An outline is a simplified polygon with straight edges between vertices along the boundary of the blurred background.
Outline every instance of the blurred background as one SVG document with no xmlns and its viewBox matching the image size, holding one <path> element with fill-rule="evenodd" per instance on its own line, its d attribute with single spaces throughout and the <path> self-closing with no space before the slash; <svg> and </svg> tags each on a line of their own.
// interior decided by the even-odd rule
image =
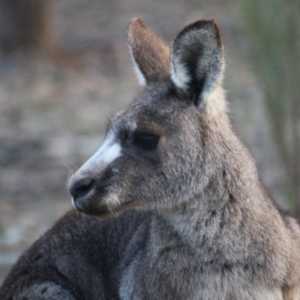
<svg viewBox="0 0 300 300">
<path fill-rule="evenodd" d="M 256 159 L 261 178 L 268 191 L 279 205 L 300 219 L 300 55 L 300 0 L 169 0 L 165 1 L 111 0 L 0 0 L 0 283 L 22 251 L 48 229 L 59 217 L 72 208 L 66 186 L 69 175 L 81 165 L 100 145 L 108 116 L 126 105 L 140 89 L 132 69 L 128 52 L 126 30 L 131 17 L 140 16 L 154 29 L 168 40 L 172 40 L 183 26 L 198 19 L 215 19 L 221 30 L 225 44 L 227 65 L 225 84 L 233 122 L 240 136 Z"/>
</svg>

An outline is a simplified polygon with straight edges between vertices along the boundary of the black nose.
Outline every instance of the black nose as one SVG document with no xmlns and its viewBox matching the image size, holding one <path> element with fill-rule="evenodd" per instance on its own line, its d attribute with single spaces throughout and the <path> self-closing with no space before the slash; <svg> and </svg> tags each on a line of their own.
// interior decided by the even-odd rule
<svg viewBox="0 0 300 300">
<path fill-rule="evenodd" d="M 93 189 L 95 182 L 96 181 L 90 178 L 85 178 L 78 181 L 73 184 L 72 185 L 69 190 L 72 197 L 75 199 L 82 197 L 86 195 Z"/>
</svg>

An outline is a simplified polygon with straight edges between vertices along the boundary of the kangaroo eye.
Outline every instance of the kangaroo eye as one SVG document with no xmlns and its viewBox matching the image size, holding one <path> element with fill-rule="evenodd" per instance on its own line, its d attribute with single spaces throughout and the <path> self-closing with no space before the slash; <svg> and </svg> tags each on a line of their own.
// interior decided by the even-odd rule
<svg viewBox="0 0 300 300">
<path fill-rule="evenodd" d="M 159 139 L 159 136 L 156 135 L 151 133 L 146 132 L 142 132 L 140 133 L 136 133 L 134 136 L 133 143 L 140 148 L 146 150 L 153 150 L 157 147 Z"/>
</svg>

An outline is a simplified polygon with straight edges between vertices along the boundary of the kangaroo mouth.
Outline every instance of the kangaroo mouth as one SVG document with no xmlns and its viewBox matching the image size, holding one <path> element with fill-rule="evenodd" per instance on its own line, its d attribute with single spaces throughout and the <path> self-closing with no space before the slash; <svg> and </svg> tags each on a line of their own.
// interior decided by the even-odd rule
<svg viewBox="0 0 300 300">
<path fill-rule="evenodd" d="M 73 204 L 76 209 L 81 212 L 85 214 L 90 215 L 102 219 L 107 219 L 114 218 L 122 214 L 127 211 L 136 207 L 135 201 L 128 201 L 123 203 L 118 199 L 116 195 L 108 193 L 107 191 L 102 191 L 101 196 L 97 193 L 83 197 L 83 199 L 79 198 L 74 200 L 72 199 Z"/>
<path fill-rule="evenodd" d="M 102 205 L 95 207 L 89 206 L 87 205 L 83 207 L 79 205 L 75 204 L 76 209 L 81 212 L 88 215 L 95 216 L 101 218 L 107 218 L 111 215 L 112 215 L 110 210 L 109 209 L 106 205 Z"/>
</svg>

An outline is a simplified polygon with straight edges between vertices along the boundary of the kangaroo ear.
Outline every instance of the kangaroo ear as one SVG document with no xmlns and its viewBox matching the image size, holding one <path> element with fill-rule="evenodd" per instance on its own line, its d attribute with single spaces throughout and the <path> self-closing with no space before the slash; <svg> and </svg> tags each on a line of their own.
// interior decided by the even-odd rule
<svg viewBox="0 0 300 300">
<path fill-rule="evenodd" d="M 171 55 L 171 78 L 176 87 L 190 94 L 195 104 L 202 106 L 209 93 L 221 82 L 224 68 L 224 60 L 223 47 L 218 27 L 217 26 L 214 21 L 201 20 L 186 27 L 178 34 L 173 44 Z"/>
<path fill-rule="evenodd" d="M 162 40 L 159 36 L 158 36 L 149 28 L 147 26 L 142 19 L 138 18 L 133 18 L 130 23 L 128 33 L 128 38 L 130 51 L 133 59 L 134 67 L 136 73 L 139 81 L 143 86 L 151 82 L 155 82 L 168 80 L 170 78 L 169 63 L 169 48 Z"/>
</svg>

